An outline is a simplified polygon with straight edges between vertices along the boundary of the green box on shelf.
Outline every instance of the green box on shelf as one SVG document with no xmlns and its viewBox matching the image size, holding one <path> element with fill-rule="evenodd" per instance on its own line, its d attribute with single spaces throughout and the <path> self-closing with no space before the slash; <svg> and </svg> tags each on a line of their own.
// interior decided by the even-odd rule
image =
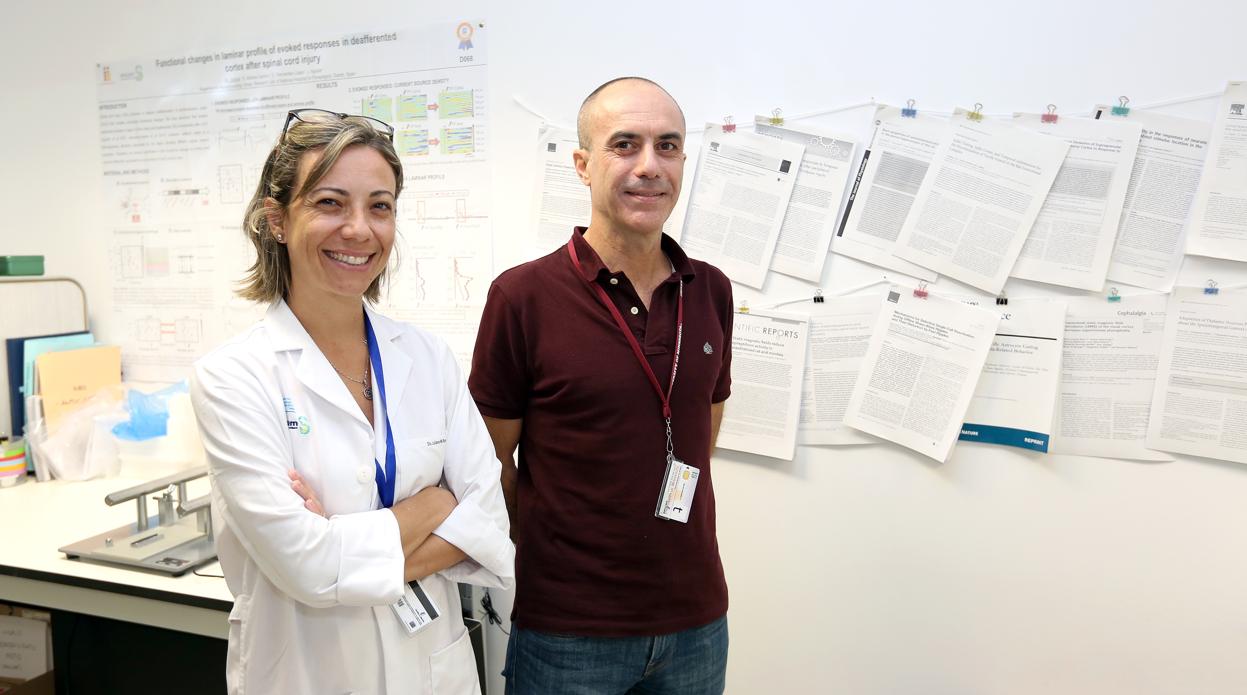
<svg viewBox="0 0 1247 695">
<path fill-rule="evenodd" d="M 44 274 L 44 256 L 0 256 L 0 276 L 40 276 Z"/>
</svg>

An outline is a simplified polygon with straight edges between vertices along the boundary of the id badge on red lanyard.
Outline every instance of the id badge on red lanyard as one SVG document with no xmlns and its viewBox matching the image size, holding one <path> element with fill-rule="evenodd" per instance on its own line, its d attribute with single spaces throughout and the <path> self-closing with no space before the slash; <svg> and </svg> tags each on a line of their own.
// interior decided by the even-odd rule
<svg viewBox="0 0 1247 695">
<path fill-rule="evenodd" d="M 670 378 L 665 392 L 622 314 L 599 284 L 585 280 L 573 238 L 567 243 L 567 249 L 579 276 L 611 314 L 617 326 L 629 344 L 635 357 L 659 398 L 666 430 L 666 460 L 667 468 L 655 513 L 660 518 L 686 523 L 699 471 L 676 458 L 674 452 L 672 430 L 672 413 L 670 400 L 678 368 L 682 341 L 683 317 L 683 278 L 679 282 L 677 309 L 676 342 Z"/>
</svg>

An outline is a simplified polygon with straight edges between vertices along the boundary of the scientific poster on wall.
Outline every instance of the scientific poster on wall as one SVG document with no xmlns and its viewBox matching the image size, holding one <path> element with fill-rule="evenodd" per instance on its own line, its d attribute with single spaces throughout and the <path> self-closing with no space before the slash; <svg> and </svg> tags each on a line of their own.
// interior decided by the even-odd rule
<svg viewBox="0 0 1247 695">
<path fill-rule="evenodd" d="M 1004 123 L 971 120 L 958 110 L 931 163 L 898 236 L 894 253 L 904 259 L 990 293 L 1000 293 L 1070 147 L 1065 142 Z"/>
<path fill-rule="evenodd" d="M 801 392 L 800 419 L 798 425 L 798 444 L 826 446 L 878 444 L 881 440 L 844 424 L 844 415 L 882 306 L 882 295 L 874 292 L 858 296 L 830 297 L 821 303 L 808 303 L 804 308 L 809 314 L 807 357 Z"/>
<path fill-rule="evenodd" d="M 1247 262 L 1247 81 L 1234 81 L 1228 83 L 1218 108 L 1202 176 L 1194 204 L 1190 229 L 1186 239 L 1186 253 Z"/>
<path fill-rule="evenodd" d="M 1144 442 L 1166 318 L 1166 296 L 1157 294 L 1141 294 L 1110 302 L 1098 297 L 1071 298 L 1067 304 L 1060 388 L 1050 447 L 1051 453 L 1148 461 L 1171 461 L 1174 457 L 1148 448 Z"/>
<path fill-rule="evenodd" d="M 1055 122 L 1043 122 L 1044 115 L 1016 113 L 1014 117 L 1015 124 L 1066 142 L 1070 146 L 1010 275 L 1014 277 L 1099 292 L 1103 287 L 1117 236 L 1120 219 L 1140 142 L 1142 126 L 1132 121 L 1061 118 Z"/>
<path fill-rule="evenodd" d="M 741 131 L 726 132 L 713 124 L 707 124 L 690 191 L 689 201 L 680 243 L 690 255 L 716 265 L 734 282 L 758 289 L 763 288 L 805 149 L 802 144 Z"/>
<path fill-rule="evenodd" d="M 962 429 L 965 414 L 993 341 L 1000 318 L 995 312 L 936 295 L 929 295 L 893 285 L 886 296 L 845 413 L 844 423 L 869 434 L 891 441 L 941 462 L 946 461 Z"/>
<path fill-rule="evenodd" d="M 928 281 L 934 281 L 938 275 L 933 271 L 895 256 L 896 241 L 940 142 L 949 126 L 949 119 L 931 115 L 906 117 L 900 108 L 881 105 L 876 110 L 874 136 L 861 162 L 841 224 L 832 245 L 833 252 Z"/>
<path fill-rule="evenodd" d="M 1159 450 L 1247 463 L 1247 381 L 1247 361 L 1244 350 L 1247 343 L 1247 292 L 1230 290 L 1210 294 L 1201 288 L 1177 287 L 1169 297 L 1161 356 L 1153 393 L 1146 440 L 1148 446 Z"/>
<path fill-rule="evenodd" d="M 589 190 L 577 175 L 573 160 L 573 153 L 578 147 L 577 135 L 574 131 L 544 124 L 539 131 L 534 195 L 532 208 L 534 217 L 532 225 L 537 249 L 553 248 L 566 242 L 574 226 L 589 226 L 591 215 L 591 202 Z"/>
<path fill-rule="evenodd" d="M 265 157 L 277 139 L 290 109 L 313 108 L 370 116 L 391 124 L 406 176 L 398 207 L 397 271 L 381 308 L 395 318 L 412 321 L 446 337 L 462 359 L 470 352 L 481 307 L 492 274 L 486 33 L 483 21 L 461 21 L 346 35 L 283 36 L 244 45 L 220 45 L 159 55 L 122 56 L 97 64 L 97 86 L 104 209 L 99 232 L 107 235 L 115 329 L 108 339 L 121 344 L 127 380 L 172 381 L 185 377 L 193 360 L 254 320 L 262 311 L 231 296 L 254 255 L 241 230 L 244 207 L 256 188 Z"/>
<path fill-rule="evenodd" d="M 801 382 L 805 366 L 808 335 L 808 318 L 802 315 L 766 310 L 755 310 L 748 313 L 738 313 L 734 318 L 732 345 L 732 397 L 726 401 L 717 443 L 718 448 L 747 452 L 792 461 L 795 451 L 801 401 Z"/>
<path fill-rule="evenodd" d="M 799 128 L 773 124 L 767 117 L 755 116 L 755 133 L 762 135 L 801 144 L 805 149 L 784 216 L 771 264 L 772 270 L 815 283 L 820 281 L 846 189 L 858 142 L 851 136 L 804 125 Z"/>
<path fill-rule="evenodd" d="M 1112 114 L 1110 107 L 1102 105 L 1095 109 L 1095 118 L 1127 119 L 1142 125 L 1141 138 L 1126 195 L 1114 249 L 1107 274 L 1108 279 L 1163 292 L 1172 289 L 1183 261 L 1184 229 L 1201 177 L 1209 136 L 1210 123 L 1135 109 L 1124 115 Z"/>
<path fill-rule="evenodd" d="M 1007 305 L 985 306 L 984 300 L 966 299 L 969 304 L 995 310 L 1000 316 L 1000 322 L 965 416 L 959 440 L 1014 447 L 1046 453 L 1049 447 L 1059 382 L 1066 304 L 1060 301 L 1036 298 L 1027 300 L 1010 300 Z"/>
</svg>

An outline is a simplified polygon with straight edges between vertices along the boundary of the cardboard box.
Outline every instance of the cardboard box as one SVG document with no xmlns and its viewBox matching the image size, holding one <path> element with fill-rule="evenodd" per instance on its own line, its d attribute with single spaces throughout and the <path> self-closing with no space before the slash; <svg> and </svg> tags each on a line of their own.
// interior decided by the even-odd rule
<svg viewBox="0 0 1247 695">
<path fill-rule="evenodd" d="M 38 677 L 19 684 L 7 685 L 0 681 L 0 695 L 53 695 L 55 691 L 54 671 L 49 671 Z"/>
<path fill-rule="evenodd" d="M 0 694 L 13 695 L 43 692 L 37 688 L 36 682 L 47 680 L 47 693 L 52 693 L 50 674 L 52 665 L 51 631 L 50 627 L 51 615 L 47 611 L 0 604 Z"/>
</svg>

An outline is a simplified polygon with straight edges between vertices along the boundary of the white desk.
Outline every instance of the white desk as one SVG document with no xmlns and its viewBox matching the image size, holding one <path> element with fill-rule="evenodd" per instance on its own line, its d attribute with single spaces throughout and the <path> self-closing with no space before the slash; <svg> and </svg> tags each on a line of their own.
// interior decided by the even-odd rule
<svg viewBox="0 0 1247 695">
<path fill-rule="evenodd" d="M 223 639 L 228 635 L 227 617 L 233 601 L 223 579 L 190 574 L 173 577 L 67 559 L 56 548 L 134 521 L 136 508 L 132 502 L 108 508 L 104 502 L 105 495 L 145 481 L 116 478 L 77 482 L 53 481 L 39 484 L 31 478 L 14 488 L 0 489 L 0 601 L 8 601 L 113 619 Z M 190 483 L 191 496 L 207 493 L 207 480 L 201 479 Z M 215 562 L 198 569 L 203 574 L 221 575 L 220 566 Z"/>
<path fill-rule="evenodd" d="M 122 478 L 103 479 L 81 482 L 54 481 L 36 484 L 32 476 L 15 488 L 0 488 L 0 600 L 165 629 L 225 640 L 228 635 L 228 614 L 234 603 L 223 578 L 199 576 L 190 573 L 175 577 L 68 559 L 57 548 L 135 521 L 135 504 L 130 502 L 110 508 L 103 502 L 106 495 L 147 481 Z M 207 692 L 217 692 L 216 673 L 220 674 L 219 690 L 224 688 L 224 644 L 219 654 L 195 662 L 209 673 L 193 685 Z M 486 682 L 483 636 L 480 623 L 474 620 L 471 629 L 482 683 Z M 209 482 L 202 478 L 187 484 L 192 498 L 207 493 Z M 213 562 L 197 570 L 206 575 L 221 575 L 220 564 Z M 183 682 L 183 692 L 191 692 L 191 684 Z M 64 675 L 58 666 L 58 689 Z"/>
</svg>

